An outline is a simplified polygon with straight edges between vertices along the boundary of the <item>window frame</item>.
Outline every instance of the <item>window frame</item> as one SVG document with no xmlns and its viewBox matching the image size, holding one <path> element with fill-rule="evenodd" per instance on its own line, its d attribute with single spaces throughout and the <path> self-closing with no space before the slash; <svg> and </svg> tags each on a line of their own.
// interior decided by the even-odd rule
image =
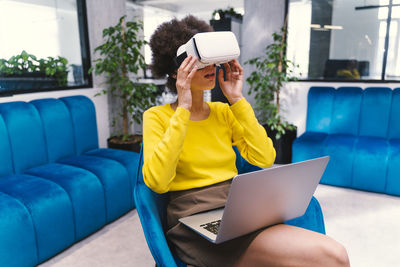
<svg viewBox="0 0 400 267">
<path fill-rule="evenodd" d="M 86 0 L 76 0 L 77 8 L 77 14 L 79 29 L 80 46 L 81 50 L 82 66 L 82 72 L 85 84 L 74 86 L 60 86 L 49 88 L 40 88 L 22 89 L 0 90 L 0 97 L 9 97 L 15 95 L 33 93 L 46 92 L 50 92 L 81 89 L 93 88 L 93 77 L 88 73 L 91 66 L 91 58 L 88 27 L 87 12 Z"/>
</svg>

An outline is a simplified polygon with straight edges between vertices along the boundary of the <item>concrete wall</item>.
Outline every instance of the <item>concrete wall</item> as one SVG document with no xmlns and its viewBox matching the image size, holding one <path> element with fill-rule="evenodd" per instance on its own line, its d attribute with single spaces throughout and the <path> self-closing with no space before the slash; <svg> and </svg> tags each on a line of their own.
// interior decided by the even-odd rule
<svg viewBox="0 0 400 267">
<path fill-rule="evenodd" d="M 15 95 L 13 96 L 0 98 L 0 103 L 14 101 L 28 101 L 41 98 L 56 98 L 75 95 L 84 95 L 92 99 L 96 107 L 96 112 L 100 147 L 106 147 L 106 140 L 109 136 L 110 132 L 108 95 L 95 97 L 93 96 L 104 89 L 103 79 L 95 76 L 94 81 L 93 88 L 88 89 L 68 90 Z M 103 0 L 86 0 L 87 4 L 89 36 L 89 40 L 92 60 L 96 58 L 93 54 L 93 49 L 103 42 L 102 35 L 103 28 L 116 24 L 121 16 L 125 14 L 126 8 L 126 0 L 115 0 L 111 1 Z"/>
</svg>

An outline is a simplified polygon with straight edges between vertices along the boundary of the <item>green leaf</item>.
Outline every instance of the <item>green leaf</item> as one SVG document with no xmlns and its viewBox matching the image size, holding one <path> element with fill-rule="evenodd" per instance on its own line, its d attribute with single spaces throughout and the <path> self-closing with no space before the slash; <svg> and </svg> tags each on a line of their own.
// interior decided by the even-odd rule
<svg viewBox="0 0 400 267">
<path fill-rule="evenodd" d="M 298 66 L 294 64 L 285 57 L 286 44 L 283 37 L 285 30 L 283 27 L 280 31 L 272 34 L 273 42 L 266 46 L 263 54 L 257 57 L 249 59 L 245 63 L 253 66 L 255 69 L 246 80 L 249 86 L 249 94 L 254 96 L 256 102 L 255 109 L 258 120 L 262 123 L 267 122 L 272 125 L 271 129 L 275 129 L 282 134 L 285 130 L 282 125 L 279 126 L 281 121 L 280 114 L 277 114 L 278 104 L 276 101 L 276 95 L 280 94 L 282 86 L 286 83 L 294 79 L 291 75 Z M 282 109 L 279 105 L 279 109 L 282 110 Z M 279 69 L 281 65 L 282 70 Z"/>
</svg>

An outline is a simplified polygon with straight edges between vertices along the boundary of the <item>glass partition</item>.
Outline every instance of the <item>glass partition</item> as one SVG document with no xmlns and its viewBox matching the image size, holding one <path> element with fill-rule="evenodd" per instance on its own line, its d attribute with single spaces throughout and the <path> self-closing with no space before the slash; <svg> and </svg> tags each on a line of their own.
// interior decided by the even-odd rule
<svg viewBox="0 0 400 267">
<path fill-rule="evenodd" d="M 288 27 L 288 40 L 287 57 L 300 66 L 296 71 L 298 77 L 303 80 L 348 81 L 400 81 L 399 35 L 400 31 L 398 23 L 400 18 L 400 0 L 394 0 L 293 0 L 289 0 L 288 14 L 289 18 Z"/>
<path fill-rule="evenodd" d="M 0 95 L 4 95 L 42 91 L 89 87 L 91 83 L 90 77 L 87 73 L 90 63 L 88 48 L 85 1 L 81 0 L 0 0 Z"/>
</svg>

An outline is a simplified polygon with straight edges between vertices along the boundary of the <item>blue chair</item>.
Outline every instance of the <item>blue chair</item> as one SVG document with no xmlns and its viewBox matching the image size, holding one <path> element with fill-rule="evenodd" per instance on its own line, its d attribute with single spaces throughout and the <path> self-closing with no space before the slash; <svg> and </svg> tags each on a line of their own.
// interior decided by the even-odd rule
<svg viewBox="0 0 400 267">
<path fill-rule="evenodd" d="M 162 267 L 177 267 L 186 266 L 170 248 L 165 236 L 166 224 L 166 209 L 168 198 L 167 194 L 158 194 L 149 189 L 143 180 L 142 170 L 143 160 L 143 153 L 141 150 L 137 179 L 134 189 L 134 196 L 136 207 L 141 223 L 148 246 L 157 266 Z M 301 217 L 292 220 L 284 223 L 297 226 L 325 234 L 324 222 L 321 208 L 317 200 L 313 197 L 305 214 Z M 235 148 L 237 156 L 236 164 L 239 173 L 243 173 L 251 171 L 259 170 L 260 168 L 250 164 L 241 157 L 237 149 Z"/>
</svg>

